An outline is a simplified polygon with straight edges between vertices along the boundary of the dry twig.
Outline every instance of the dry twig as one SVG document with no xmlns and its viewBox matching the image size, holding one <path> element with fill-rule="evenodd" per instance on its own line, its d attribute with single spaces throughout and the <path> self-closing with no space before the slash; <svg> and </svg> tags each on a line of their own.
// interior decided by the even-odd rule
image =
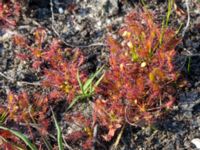
<svg viewBox="0 0 200 150">
<path fill-rule="evenodd" d="M 189 27 L 190 21 L 190 11 L 189 4 L 189 0 L 185 0 L 185 2 L 187 10 L 187 22 L 185 27 L 184 28 L 183 33 L 182 31 L 182 36 L 183 38 L 186 32 Z"/>
<path fill-rule="evenodd" d="M 17 81 L 11 77 L 7 75 L 3 74 L 5 73 L 0 72 L 0 76 L 4 78 L 13 83 L 16 82 L 17 85 L 26 85 L 39 86 L 41 85 L 40 82 L 33 82 L 21 81 Z"/>
</svg>

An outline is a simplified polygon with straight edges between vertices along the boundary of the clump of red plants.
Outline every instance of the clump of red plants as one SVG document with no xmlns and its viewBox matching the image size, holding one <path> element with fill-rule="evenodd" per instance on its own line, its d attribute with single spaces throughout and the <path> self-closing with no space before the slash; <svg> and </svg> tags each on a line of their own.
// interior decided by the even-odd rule
<svg viewBox="0 0 200 150">
<path fill-rule="evenodd" d="M 78 82 L 76 77 L 78 71 L 80 80 L 84 82 L 86 78 L 85 72 L 79 70 L 79 66 L 84 62 L 84 58 L 79 49 L 73 49 L 63 48 L 61 43 L 59 40 L 53 39 L 49 45 L 46 41 L 47 33 L 44 28 L 39 28 L 35 30 L 33 37 L 34 41 L 29 41 L 23 36 L 19 35 L 15 35 L 13 39 L 16 46 L 18 47 L 16 51 L 16 55 L 19 60 L 27 62 L 31 67 L 30 69 L 34 72 L 38 74 L 39 83 L 41 88 L 46 89 L 46 92 L 42 93 L 38 91 L 38 92 L 30 94 L 31 96 L 25 91 L 17 93 L 11 92 L 8 93 L 7 103 L 7 107 L 2 108 L 2 112 L 8 112 L 7 118 L 7 122 L 15 122 L 15 124 L 25 126 L 27 130 L 26 134 L 34 141 L 37 139 L 36 136 L 41 136 L 41 140 L 48 135 L 49 131 L 48 130 L 51 120 L 47 115 L 50 111 L 50 107 L 55 105 L 60 101 L 66 100 L 70 104 L 74 98 L 78 95 L 81 89 Z M 37 145 L 40 147 L 44 147 L 44 144 L 40 143 Z M 5 139 L 9 139 L 9 136 L 4 136 Z M 39 132 L 32 132 L 36 129 Z M 7 131 L 3 131 L 3 133 L 7 133 Z M 10 143 L 9 146 L 13 146 Z"/>
<path fill-rule="evenodd" d="M 144 126 L 152 123 L 172 107 L 175 101 L 176 87 L 176 82 L 180 74 L 173 68 L 173 59 L 175 55 L 175 47 L 180 41 L 180 39 L 176 37 L 176 32 L 171 28 L 160 26 L 154 23 L 153 15 L 149 12 L 145 10 L 140 13 L 133 11 L 125 17 L 125 25 L 119 30 L 119 34 L 122 40 L 115 40 L 112 36 L 108 36 L 107 41 L 110 50 L 109 63 L 109 69 L 105 72 L 105 76 L 96 90 L 96 94 L 101 95 L 100 98 L 95 99 L 92 109 L 92 120 L 90 119 L 82 113 L 75 117 L 71 113 L 71 120 L 74 120 L 79 126 L 83 125 L 82 129 L 73 133 L 69 136 L 68 140 L 76 141 L 83 137 L 87 137 L 87 142 L 91 143 L 85 147 L 86 149 L 93 145 L 97 139 L 102 139 L 106 141 L 111 141 L 116 133 L 117 129 L 122 129 L 127 124 L 137 126 Z M 94 140 L 90 137 L 92 131 L 93 135 L 93 139 L 96 132 L 95 125 L 97 125 L 101 132 L 98 132 Z M 84 126 L 84 122 L 91 122 Z M 88 128 L 88 124 L 92 125 Z M 85 128 L 89 129 L 89 133 Z M 70 120 L 68 116 L 68 121 Z"/>
<path fill-rule="evenodd" d="M 119 34 L 122 40 L 115 40 L 112 36 L 108 36 L 107 41 L 110 50 L 109 63 L 110 66 L 106 73 L 104 78 L 97 90 L 98 95 L 99 93 L 104 98 L 97 99 L 94 104 L 94 116 L 96 121 L 102 127 L 107 129 L 108 133 L 103 136 L 106 141 L 110 141 L 114 135 L 116 130 L 120 128 L 126 123 L 137 126 L 140 126 L 151 123 L 161 115 L 168 109 L 172 107 L 175 100 L 175 94 L 176 92 L 175 87 L 179 74 L 175 70 L 173 66 L 173 59 L 175 55 L 175 48 L 181 39 L 176 38 L 176 34 L 173 29 L 166 27 L 162 27 L 154 23 L 153 15 L 149 12 L 144 10 L 144 12 L 139 13 L 134 11 L 128 14 L 125 18 L 125 25 L 119 30 Z"/>
<path fill-rule="evenodd" d="M 42 28 L 38 28 L 34 33 L 34 37 L 35 41 L 31 44 L 23 37 L 17 34 L 14 38 L 14 42 L 23 49 L 27 49 L 29 51 L 26 53 L 17 53 L 17 56 L 23 60 L 29 61 L 32 67 L 35 71 L 39 70 L 41 79 L 40 81 L 42 87 L 51 89 L 49 96 L 50 99 L 55 99 L 66 98 L 69 104 L 75 98 L 80 90 L 79 84 L 76 78 L 76 75 L 78 71 L 79 66 L 84 62 L 84 58 L 79 49 L 74 49 L 62 48 L 60 41 L 55 39 L 52 40 L 51 44 L 44 46 L 47 35 L 46 31 Z M 86 77 L 84 73 L 80 71 L 80 79 L 85 82 Z"/>
<path fill-rule="evenodd" d="M 24 144 L 20 141 L 19 140 L 17 137 L 8 131 L 6 131 L 0 130 L 0 134 L 1 140 L 0 147 L 1 149 L 10 150 L 14 150 L 20 147 L 21 148 L 25 149 L 26 148 L 25 144 Z"/>
<path fill-rule="evenodd" d="M 4 122 L 0 122 L 0 126 L 2 124 L 7 124 L 7 126 L 13 126 L 15 130 L 16 126 L 20 126 L 23 127 L 23 133 L 29 136 L 27 137 L 32 140 L 36 140 L 36 136 L 37 134 L 42 137 L 46 137 L 48 134 L 49 120 L 46 115 L 49 110 L 49 104 L 48 97 L 43 96 L 38 94 L 34 94 L 32 99 L 27 93 L 27 92 L 23 91 L 16 93 L 10 91 L 8 94 L 7 99 L 7 103 L 6 107 L 1 108 L 1 110 L 0 114 L 6 113 L 6 118 Z M 25 145 L 19 138 L 15 136 L 10 132 L 6 130 L 0 130 L 0 134 L 1 140 L 0 148 L 12 150 L 20 148 L 26 149 Z M 39 133 L 35 133 L 35 130 L 39 131 L 37 132 Z M 42 146 L 42 143 L 40 143 L 39 146 Z"/>
<path fill-rule="evenodd" d="M 0 2 L 0 26 L 5 28 L 6 27 L 11 27 L 15 26 L 20 14 L 21 7 L 19 2 L 15 1 L 8 0 L 5 2 Z"/>
<path fill-rule="evenodd" d="M 125 18 L 125 23 L 119 31 L 120 40 L 116 40 L 112 36 L 108 36 L 107 43 L 110 51 L 109 60 L 109 67 L 99 85 L 95 90 L 96 94 L 93 98 L 90 113 L 82 112 L 74 106 L 69 110 L 65 116 L 66 121 L 78 125 L 77 130 L 66 135 L 64 139 L 73 144 L 77 144 L 80 140 L 86 142 L 81 142 L 83 149 L 91 149 L 94 145 L 95 141 L 100 140 L 111 141 L 116 133 L 117 130 L 128 124 L 136 126 L 142 126 L 151 123 L 161 116 L 165 111 L 173 106 L 175 100 L 176 86 L 176 82 L 179 76 L 178 72 L 173 68 L 173 60 L 175 53 L 175 48 L 181 39 L 176 38 L 176 34 L 174 30 L 170 28 L 157 25 L 154 21 L 153 15 L 149 12 L 145 10 L 139 13 L 134 11 L 128 14 Z M 8 111 L 8 120 L 17 123 L 26 124 L 28 128 L 27 132 L 32 140 L 35 141 L 32 124 L 38 125 L 35 128 L 39 131 L 42 137 L 48 136 L 48 129 L 51 121 L 47 115 L 50 110 L 50 106 L 55 105 L 58 101 L 67 100 L 68 104 L 72 103 L 75 98 L 81 93 L 80 81 L 83 83 L 88 79 L 87 74 L 79 69 L 84 62 L 84 57 L 78 48 L 72 49 L 64 48 L 59 40 L 53 39 L 51 43 L 46 42 L 48 34 L 45 29 L 39 28 L 34 33 L 34 41 L 28 41 L 24 36 L 16 35 L 13 42 L 23 50 L 29 50 L 25 52 L 16 52 L 18 58 L 29 63 L 32 70 L 36 72 L 39 76 L 40 87 L 46 90 L 44 93 L 40 92 L 28 96 L 26 92 L 15 94 L 9 91 L 7 103 L 7 108 L 0 109 Z M 12 139 L 11 135 L 6 132 L 2 133 L 0 131 L 0 135 L 8 139 Z M 41 143 L 37 144 L 40 148 L 45 147 Z M 77 73 L 79 73 L 79 79 L 77 79 Z"/>
</svg>

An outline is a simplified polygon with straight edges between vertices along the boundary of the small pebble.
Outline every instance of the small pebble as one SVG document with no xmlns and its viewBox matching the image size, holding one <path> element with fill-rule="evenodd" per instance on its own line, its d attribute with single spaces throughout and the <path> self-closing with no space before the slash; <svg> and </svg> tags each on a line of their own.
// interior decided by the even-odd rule
<svg viewBox="0 0 200 150">
<path fill-rule="evenodd" d="M 196 138 L 191 141 L 196 147 L 196 148 L 200 149 L 200 139 Z"/>
<path fill-rule="evenodd" d="M 141 65 L 142 69 L 143 68 L 146 66 L 146 62 L 142 62 Z"/>
<path fill-rule="evenodd" d="M 63 14 L 64 12 L 63 8 L 59 7 L 58 11 L 59 11 L 60 14 Z"/>
</svg>

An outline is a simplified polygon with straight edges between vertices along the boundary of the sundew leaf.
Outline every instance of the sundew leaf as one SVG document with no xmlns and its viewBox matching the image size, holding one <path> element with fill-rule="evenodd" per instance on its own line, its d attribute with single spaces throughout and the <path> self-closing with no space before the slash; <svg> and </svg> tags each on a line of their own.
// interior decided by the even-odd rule
<svg viewBox="0 0 200 150">
<path fill-rule="evenodd" d="M 99 85 L 105 74 L 103 74 L 97 81 L 96 83 L 95 81 L 94 88 L 95 88 Z"/>
<path fill-rule="evenodd" d="M 4 113 L 0 114 L 0 124 L 3 124 L 5 121 L 7 117 L 8 113 L 6 112 L 2 112 Z"/>
<path fill-rule="evenodd" d="M 1 136 L 0 139 L 2 141 L 8 143 L 12 145 L 12 147 L 16 148 L 18 150 L 25 150 L 23 148 L 19 147 L 20 146 L 13 144 L 15 143 L 11 143 L 11 142 L 6 140 L 5 138 Z"/>
<path fill-rule="evenodd" d="M 36 146 L 30 142 L 30 141 L 26 136 L 19 132 L 8 128 L 4 127 L 0 125 L 0 129 L 5 130 L 10 132 L 19 138 L 32 150 L 37 150 Z"/>
</svg>

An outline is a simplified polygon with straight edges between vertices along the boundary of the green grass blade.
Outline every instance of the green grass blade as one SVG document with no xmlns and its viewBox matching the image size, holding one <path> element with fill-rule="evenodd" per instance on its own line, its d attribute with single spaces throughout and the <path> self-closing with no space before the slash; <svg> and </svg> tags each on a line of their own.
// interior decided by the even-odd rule
<svg viewBox="0 0 200 150">
<path fill-rule="evenodd" d="M 70 104 L 67 109 L 69 110 L 70 109 L 80 100 L 86 98 L 90 97 L 93 93 L 96 86 L 99 84 L 103 77 L 103 75 L 99 78 L 101 79 L 98 79 L 96 83 L 93 86 L 93 82 L 96 76 L 101 72 L 104 67 L 103 65 L 99 70 L 98 70 L 92 75 L 90 77 L 84 84 L 84 86 L 82 83 L 80 79 L 80 76 L 78 71 L 77 74 L 77 79 L 82 92 L 82 93 L 74 98 Z"/>
<path fill-rule="evenodd" d="M 19 147 L 15 146 L 18 150 L 25 150 Z"/>
<path fill-rule="evenodd" d="M 191 67 L 191 57 L 189 57 L 188 60 L 187 68 L 187 72 L 190 73 Z"/>
<path fill-rule="evenodd" d="M 174 1 L 172 0 L 168 0 L 168 9 L 166 17 L 166 21 L 165 24 L 167 28 L 169 21 L 169 19 L 171 14 Z"/>
<path fill-rule="evenodd" d="M 94 78 L 93 74 L 85 83 L 83 87 L 84 93 L 84 94 L 88 93 L 89 90 L 92 83 L 94 79 L 93 76 Z"/>
<path fill-rule="evenodd" d="M 183 25 L 183 24 L 182 22 L 176 32 L 176 35 L 179 33 Z"/>
<path fill-rule="evenodd" d="M 51 109 L 53 117 L 57 132 L 57 139 L 59 150 L 64 150 L 62 139 L 62 136 L 61 129 L 57 121 L 53 111 L 51 107 Z"/>
<path fill-rule="evenodd" d="M 93 87 L 96 88 L 99 84 L 103 78 L 105 74 L 103 74 L 95 83 Z"/>
<path fill-rule="evenodd" d="M 159 39 L 159 43 L 161 46 L 163 38 L 163 37 L 165 30 L 166 27 L 168 27 L 169 19 L 171 14 L 174 1 L 175 0 L 168 0 L 168 11 L 167 9 L 166 19 L 163 19 L 162 24 L 161 31 L 161 35 Z"/>
<path fill-rule="evenodd" d="M 49 142 L 46 138 L 42 136 L 42 139 L 45 145 L 48 150 L 53 150 L 53 149 Z"/>
<path fill-rule="evenodd" d="M 79 71 L 77 71 L 77 78 L 79 85 L 80 88 L 83 94 L 86 92 L 83 90 L 83 85 L 80 79 Z"/>
<path fill-rule="evenodd" d="M 32 144 L 28 138 L 26 136 L 19 132 L 8 128 L 4 127 L 0 125 L 0 129 L 5 130 L 10 132 L 19 138 L 32 150 L 37 150 L 36 146 Z"/>
<path fill-rule="evenodd" d="M 78 96 L 74 98 L 68 107 L 67 110 L 71 109 L 78 101 L 79 100 L 80 100 L 82 96 Z"/>
<path fill-rule="evenodd" d="M 147 5 L 146 4 L 144 1 L 145 0 L 140 0 L 141 4 L 146 8 Z"/>
<path fill-rule="evenodd" d="M 92 75 L 91 76 L 85 83 L 83 86 L 83 90 L 86 91 L 88 91 L 89 86 L 90 86 L 97 75 L 103 70 L 104 66 L 103 66 Z"/>
<path fill-rule="evenodd" d="M 3 124 L 5 121 L 8 115 L 8 113 L 7 112 L 3 112 L 0 116 L 0 124 Z"/>
<path fill-rule="evenodd" d="M 161 45 L 163 41 L 163 37 L 165 28 L 165 19 L 163 19 L 162 24 L 161 30 L 161 34 L 159 40 L 159 45 Z"/>
</svg>

